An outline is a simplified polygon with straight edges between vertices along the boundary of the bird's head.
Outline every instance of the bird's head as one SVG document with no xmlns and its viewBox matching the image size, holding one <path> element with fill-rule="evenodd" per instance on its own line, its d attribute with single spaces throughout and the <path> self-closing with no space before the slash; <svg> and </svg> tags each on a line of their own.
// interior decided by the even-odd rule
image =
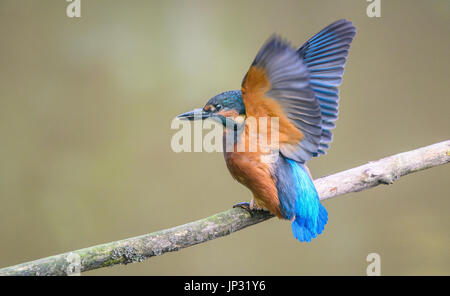
<svg viewBox="0 0 450 296">
<path fill-rule="evenodd" d="M 241 91 L 239 89 L 234 91 L 228 91 L 217 95 L 210 99 L 203 108 L 199 108 L 179 115 L 176 117 L 182 120 L 202 120 L 210 118 L 221 123 L 226 127 L 234 127 L 239 126 L 245 121 L 245 106 L 242 99 Z"/>
</svg>

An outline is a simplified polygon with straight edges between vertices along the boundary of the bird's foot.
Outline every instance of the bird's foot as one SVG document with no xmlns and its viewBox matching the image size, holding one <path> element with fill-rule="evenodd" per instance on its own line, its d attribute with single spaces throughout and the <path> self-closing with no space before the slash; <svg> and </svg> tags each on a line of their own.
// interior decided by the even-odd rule
<svg viewBox="0 0 450 296">
<path fill-rule="evenodd" d="M 238 203 L 234 205 L 233 204 L 233 208 L 239 207 L 246 210 L 251 213 L 252 209 L 251 208 L 250 209 L 251 205 L 249 202 L 241 202 L 239 203 Z"/>
<path fill-rule="evenodd" d="M 257 211 L 268 211 L 260 207 L 255 203 L 253 199 L 249 202 L 241 202 L 234 205 L 233 204 L 233 208 L 239 207 L 247 211 L 248 212 L 253 216 L 254 212 Z"/>
<path fill-rule="evenodd" d="M 252 218 L 254 214 L 254 211 L 253 211 L 251 203 L 247 202 L 239 202 L 241 203 L 236 203 L 238 204 L 233 205 L 233 208 L 237 208 L 238 207 L 243 209 L 249 213 Z"/>
</svg>

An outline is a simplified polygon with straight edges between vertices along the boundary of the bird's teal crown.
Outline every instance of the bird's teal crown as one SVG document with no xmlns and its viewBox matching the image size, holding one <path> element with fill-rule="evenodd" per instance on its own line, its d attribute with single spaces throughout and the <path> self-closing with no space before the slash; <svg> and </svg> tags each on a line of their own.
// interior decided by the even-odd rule
<svg viewBox="0 0 450 296">
<path fill-rule="evenodd" d="M 228 91 L 221 93 L 217 95 L 212 98 L 206 103 L 205 108 L 208 106 L 213 106 L 216 111 L 225 110 L 232 110 L 236 111 L 240 115 L 245 115 L 245 106 L 242 99 L 242 94 L 240 90 L 231 90 L 233 91 Z"/>
</svg>

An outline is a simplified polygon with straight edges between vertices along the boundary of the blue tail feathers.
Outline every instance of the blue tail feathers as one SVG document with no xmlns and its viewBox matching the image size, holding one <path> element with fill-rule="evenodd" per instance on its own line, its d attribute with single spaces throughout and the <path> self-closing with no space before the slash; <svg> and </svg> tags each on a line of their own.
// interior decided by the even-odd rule
<svg viewBox="0 0 450 296">
<path fill-rule="evenodd" d="M 286 159 L 290 169 L 290 183 L 294 190 L 287 192 L 279 193 L 281 209 L 287 219 L 291 220 L 294 216 L 296 218 L 292 223 L 292 230 L 295 238 L 302 242 L 309 242 L 323 232 L 326 223 L 328 219 L 328 215 L 324 206 L 320 203 L 318 194 L 310 177 L 304 165 L 289 159 Z M 291 196 L 287 196 L 287 193 L 290 193 Z"/>
<path fill-rule="evenodd" d="M 297 217 L 292 223 L 292 229 L 294 237 L 301 242 L 309 242 L 323 232 L 326 223 L 328 218 L 327 216 L 327 212 L 323 205 L 321 205 L 319 201 L 319 214 L 317 218 L 315 228 L 313 225 L 313 219 L 309 218 L 311 219 L 301 217 Z"/>
</svg>

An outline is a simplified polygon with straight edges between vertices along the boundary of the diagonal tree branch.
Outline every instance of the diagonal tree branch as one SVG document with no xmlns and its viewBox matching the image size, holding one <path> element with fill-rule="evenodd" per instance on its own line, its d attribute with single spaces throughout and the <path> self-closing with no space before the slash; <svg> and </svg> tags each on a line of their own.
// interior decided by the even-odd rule
<svg viewBox="0 0 450 296">
<path fill-rule="evenodd" d="M 255 211 L 251 214 L 240 208 L 233 208 L 206 218 L 180 226 L 136 237 L 95 246 L 16 265 L 0 269 L 0 275 L 65 275 L 70 274 L 75 263 L 74 258 L 79 258 L 81 272 L 119 264 L 126 264 L 134 262 L 140 262 L 150 257 L 157 256 L 228 235 L 234 232 L 269 219 L 272 215 L 263 211 Z M 450 139 L 436 144 L 384 158 L 361 166 L 315 180 L 315 185 L 322 200 L 348 193 L 362 191 L 376 186 L 380 184 L 391 184 L 400 177 L 408 174 L 450 162 Z"/>
</svg>

